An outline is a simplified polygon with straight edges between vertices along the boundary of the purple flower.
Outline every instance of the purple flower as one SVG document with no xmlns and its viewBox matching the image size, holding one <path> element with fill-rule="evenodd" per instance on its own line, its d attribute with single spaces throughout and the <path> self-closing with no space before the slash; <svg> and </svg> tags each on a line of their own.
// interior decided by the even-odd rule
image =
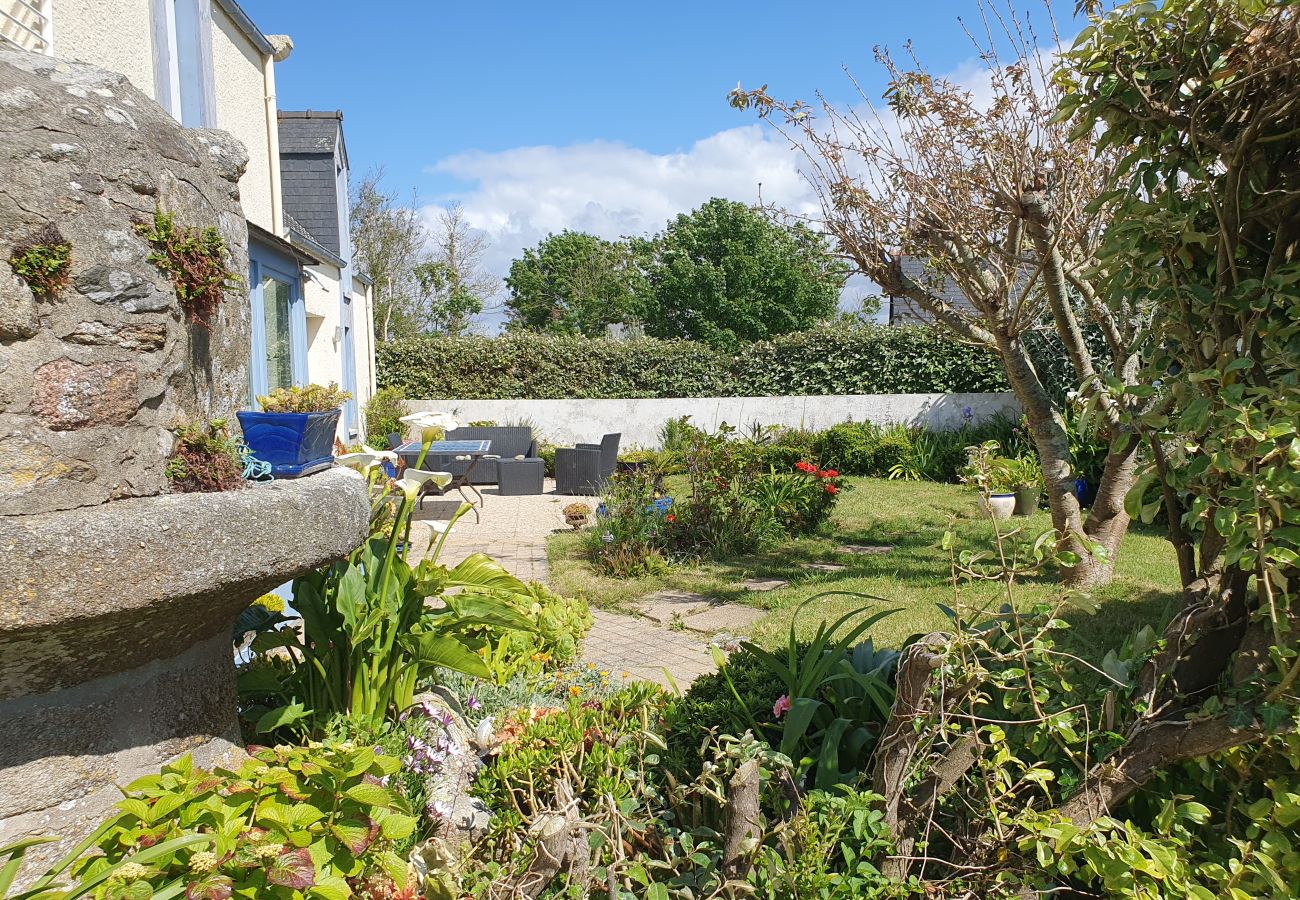
<svg viewBox="0 0 1300 900">
<path fill-rule="evenodd" d="M 962 415 L 963 419 L 968 423 L 972 420 L 973 416 L 973 410 L 971 406 L 968 405 L 963 408 Z"/>
<path fill-rule="evenodd" d="M 468 709 L 472 711 L 477 711 L 482 709 L 483 705 L 475 696 L 468 696 L 466 704 Z"/>
</svg>

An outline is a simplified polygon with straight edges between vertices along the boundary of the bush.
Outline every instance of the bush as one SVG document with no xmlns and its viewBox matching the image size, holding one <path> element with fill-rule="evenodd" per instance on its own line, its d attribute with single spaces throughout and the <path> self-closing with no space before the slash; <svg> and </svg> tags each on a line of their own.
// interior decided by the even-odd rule
<svg viewBox="0 0 1300 900">
<path fill-rule="evenodd" d="M 405 402 L 405 395 L 401 388 L 390 387 L 378 389 L 366 404 L 364 410 L 367 440 L 373 445 L 381 448 L 385 447 L 386 436 L 393 433 L 404 435 L 405 427 L 400 418 L 409 412 Z"/>
<path fill-rule="evenodd" d="M 827 327 L 742 346 L 733 356 L 699 343 L 645 339 L 626 341 L 513 332 L 496 338 L 425 335 L 380 345 L 377 355 L 379 385 L 400 388 L 410 397 L 464 399 L 540 398 L 545 399 L 976 392 L 1007 390 L 999 361 L 986 351 L 958 344 L 925 327 L 896 328 L 870 325 L 857 328 Z"/>
<path fill-rule="evenodd" d="M 343 897 L 374 878 L 393 890 L 404 887 L 407 863 L 391 849 L 412 834 L 419 821 L 382 782 L 400 770 L 397 757 L 344 743 L 331 746 L 259 748 L 235 771 L 194 768 L 188 755 L 127 787 L 117 815 L 98 830 L 93 845 L 98 852 L 75 865 L 74 874 L 84 881 L 117 867 L 108 884 L 108 897 L 175 896 L 183 885 L 187 897 L 255 896 L 261 898 Z M 176 849 L 158 855 L 156 848 L 170 845 Z"/>
<path fill-rule="evenodd" d="M 754 710 L 770 710 L 785 689 L 756 656 L 735 652 L 728 661 L 727 674 L 719 671 L 699 677 L 685 693 L 670 700 L 664 711 L 663 719 L 666 745 L 664 760 L 668 770 L 681 780 L 689 780 L 699 776 L 705 757 L 701 750 L 715 733 L 741 733 L 749 724 L 737 695 Z M 735 688 L 734 694 L 727 680 L 728 673 Z"/>
</svg>

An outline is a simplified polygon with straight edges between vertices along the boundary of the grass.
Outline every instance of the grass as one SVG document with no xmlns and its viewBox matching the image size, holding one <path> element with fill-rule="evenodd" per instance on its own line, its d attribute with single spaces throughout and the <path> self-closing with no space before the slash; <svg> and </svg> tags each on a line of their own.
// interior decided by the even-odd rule
<svg viewBox="0 0 1300 900">
<path fill-rule="evenodd" d="M 751 557 L 675 567 L 665 575 L 624 580 L 600 576 L 586 563 L 578 534 L 555 534 L 548 544 L 552 586 L 561 593 L 581 597 L 599 608 L 628 610 L 642 596 L 669 587 L 769 610 L 770 614 L 756 625 L 750 637 L 767 646 L 783 641 L 799 604 L 827 590 L 870 594 L 900 611 L 879 623 L 870 633 L 878 645 L 897 646 L 914 634 L 946 628 L 947 620 L 937 604 L 955 605 L 949 554 L 940 547 L 944 531 L 953 528 L 959 549 L 992 550 L 992 525 L 977 513 L 975 496 L 956 485 L 853 478 L 837 505 L 830 535 L 797 539 Z M 1063 616 L 1073 627 L 1073 643 L 1095 659 L 1145 623 L 1158 628 L 1173 610 L 1179 578 L 1171 547 L 1158 532 L 1133 527 L 1122 545 L 1113 582 L 1092 594 L 1096 612 L 1070 607 Z M 865 605 L 860 597 L 828 596 L 811 603 L 795 621 L 796 633 L 809 637 L 818 623 Z M 1017 583 L 1014 595 L 1019 608 L 1061 597 L 1061 588 L 1050 575 Z M 966 606 L 1001 605 L 1003 589 L 996 583 L 967 584 L 959 587 L 959 603 Z M 1019 540 L 1029 540 L 1052 526 L 1047 511 L 1026 519 L 1015 518 L 1009 525 L 1020 529 Z M 745 591 L 740 583 L 754 577 L 788 579 L 787 587 L 763 593 Z M 837 553 L 835 547 L 846 543 L 890 546 L 895 549 L 879 556 Z M 828 562 L 846 566 L 841 572 L 819 572 L 805 568 L 811 562 Z"/>
</svg>

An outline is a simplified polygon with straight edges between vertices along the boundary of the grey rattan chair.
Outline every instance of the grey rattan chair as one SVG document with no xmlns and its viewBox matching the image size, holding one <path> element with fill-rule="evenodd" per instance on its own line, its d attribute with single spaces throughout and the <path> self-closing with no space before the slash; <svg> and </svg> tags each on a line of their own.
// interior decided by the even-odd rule
<svg viewBox="0 0 1300 900">
<path fill-rule="evenodd" d="M 555 460 L 556 492 L 562 494 L 594 495 L 600 491 L 603 484 L 615 471 L 621 434 L 606 434 L 599 444 L 579 444 L 572 448 L 557 449 Z"/>
</svg>

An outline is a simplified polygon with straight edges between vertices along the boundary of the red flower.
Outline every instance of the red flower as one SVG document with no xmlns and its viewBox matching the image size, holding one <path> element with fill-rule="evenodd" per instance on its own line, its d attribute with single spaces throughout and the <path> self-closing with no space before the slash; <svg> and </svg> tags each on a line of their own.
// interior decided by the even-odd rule
<svg viewBox="0 0 1300 900">
<path fill-rule="evenodd" d="M 670 513 L 665 516 L 666 522 L 672 523 L 676 521 L 676 516 Z"/>
<path fill-rule="evenodd" d="M 802 472 L 811 473 L 816 471 L 816 466 L 806 461 L 801 461 L 795 464 L 795 468 Z"/>
<path fill-rule="evenodd" d="M 825 487 L 826 492 L 833 495 L 838 493 L 838 488 L 831 484 L 826 484 Z"/>
<path fill-rule="evenodd" d="M 839 475 L 838 471 L 833 469 L 827 469 L 821 474 L 827 478 L 837 478 Z"/>
</svg>

